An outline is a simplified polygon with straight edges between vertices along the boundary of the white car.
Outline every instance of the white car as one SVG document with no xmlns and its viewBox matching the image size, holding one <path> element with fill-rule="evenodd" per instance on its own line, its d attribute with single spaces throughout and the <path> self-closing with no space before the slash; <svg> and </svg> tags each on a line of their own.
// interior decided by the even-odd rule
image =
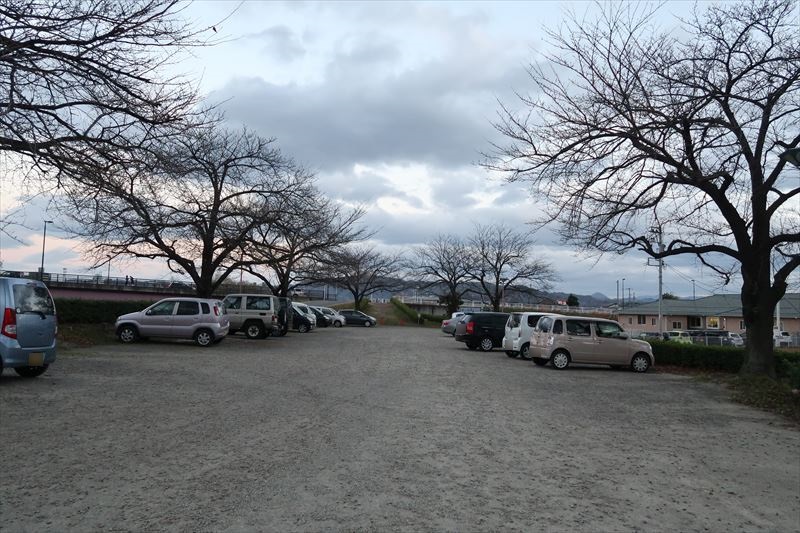
<svg viewBox="0 0 800 533">
<path fill-rule="evenodd" d="M 776 330 L 773 331 L 774 347 L 787 347 L 791 345 L 792 338 L 790 334 L 785 331 Z"/>
<path fill-rule="evenodd" d="M 502 346 L 507 356 L 513 358 L 519 356 L 524 359 L 528 359 L 528 353 L 533 333 L 538 320 L 546 313 L 519 312 L 521 313 L 511 313 L 505 327 L 505 333 Z"/>
<path fill-rule="evenodd" d="M 330 324 L 334 327 L 341 327 L 346 325 L 346 318 L 342 315 L 336 310 L 331 308 L 318 306 L 313 307 L 324 314 L 329 320 Z"/>
</svg>

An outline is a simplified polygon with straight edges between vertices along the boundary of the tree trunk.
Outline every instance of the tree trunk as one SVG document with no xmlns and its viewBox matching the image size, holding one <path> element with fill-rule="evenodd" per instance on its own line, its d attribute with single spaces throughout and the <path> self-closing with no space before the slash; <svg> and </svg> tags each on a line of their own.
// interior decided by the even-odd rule
<svg viewBox="0 0 800 533">
<path fill-rule="evenodd" d="M 745 359 L 740 370 L 741 375 L 765 375 L 775 378 L 775 369 L 773 345 L 773 318 L 776 305 L 785 291 L 785 284 L 770 287 L 770 266 L 768 261 L 762 262 L 759 275 L 753 276 L 749 274 L 753 269 L 746 270 L 743 265 L 742 271 L 743 277 L 743 285 L 741 293 L 742 308 L 747 336 L 745 348 Z"/>
</svg>

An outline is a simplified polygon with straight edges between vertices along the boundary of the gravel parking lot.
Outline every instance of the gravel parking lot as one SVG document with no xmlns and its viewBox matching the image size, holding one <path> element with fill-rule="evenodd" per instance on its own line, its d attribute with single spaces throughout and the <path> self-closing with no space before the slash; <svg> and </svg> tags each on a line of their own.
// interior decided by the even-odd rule
<svg viewBox="0 0 800 533">
<path fill-rule="evenodd" d="M 174 530 L 179 531 L 454 530 L 647 531 L 800 531 L 800 433 L 771 415 L 731 403 L 719 387 L 668 374 L 636 374 L 602 368 L 575 368 L 562 372 L 507 358 L 503 352 L 472 352 L 435 330 L 382 327 L 330 329 L 256 341 L 233 337 L 207 350 L 188 344 L 160 342 L 102 346 L 65 353 L 41 379 L 23 380 L 7 370 L 0 380 L 0 528 L 4 531 Z"/>
</svg>

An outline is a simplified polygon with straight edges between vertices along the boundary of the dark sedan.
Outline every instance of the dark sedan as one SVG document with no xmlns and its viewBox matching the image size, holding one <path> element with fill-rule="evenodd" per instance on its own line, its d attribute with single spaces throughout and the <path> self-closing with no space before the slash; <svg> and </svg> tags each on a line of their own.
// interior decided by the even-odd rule
<svg viewBox="0 0 800 533">
<path fill-rule="evenodd" d="M 371 316 L 365 314 L 360 311 L 352 310 L 341 310 L 340 314 L 346 318 L 346 323 L 348 326 L 353 325 L 362 325 L 366 327 L 371 327 L 377 325 L 377 319 Z"/>
</svg>

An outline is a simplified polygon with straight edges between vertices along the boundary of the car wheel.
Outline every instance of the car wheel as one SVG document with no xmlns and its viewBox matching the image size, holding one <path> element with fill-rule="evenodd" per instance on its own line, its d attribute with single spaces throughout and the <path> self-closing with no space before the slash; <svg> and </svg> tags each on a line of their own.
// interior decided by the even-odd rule
<svg viewBox="0 0 800 533">
<path fill-rule="evenodd" d="M 342 325 L 341 321 L 338 320 L 333 323 L 334 327 L 337 328 L 341 327 Z"/>
<path fill-rule="evenodd" d="M 567 368 L 570 363 L 570 358 L 568 353 L 562 350 L 558 350 L 553 354 L 551 358 L 553 367 L 559 370 L 563 370 Z"/>
<path fill-rule="evenodd" d="M 277 336 L 282 337 L 288 334 L 288 328 L 283 328 L 278 332 Z"/>
<path fill-rule="evenodd" d="M 480 349 L 485 352 L 491 351 L 493 347 L 493 343 L 491 338 L 487 337 L 484 337 L 480 342 Z"/>
<path fill-rule="evenodd" d="M 366 327 L 371 327 L 373 325 L 371 321 L 369 321 L 369 320 L 364 323 L 365 328 Z"/>
<path fill-rule="evenodd" d="M 247 338 L 252 339 L 256 339 L 260 338 L 264 336 L 264 328 L 260 323 L 256 322 L 252 322 L 247 324 L 245 328 L 245 334 Z"/>
<path fill-rule="evenodd" d="M 517 353 L 513 351 L 506 350 L 505 352 L 508 357 L 511 358 L 515 358 L 517 355 Z"/>
<path fill-rule="evenodd" d="M 527 360 L 529 359 L 529 345 L 530 344 L 527 343 L 523 344 L 520 350 L 519 354 L 522 359 Z"/>
<path fill-rule="evenodd" d="M 213 344 L 214 340 L 214 336 L 212 332 L 206 329 L 200 329 L 194 334 L 194 339 L 197 344 L 202 347 L 207 347 Z"/>
<path fill-rule="evenodd" d="M 637 353 L 633 358 L 631 362 L 631 369 L 635 372 L 640 373 L 644 373 L 649 369 L 650 365 L 650 359 L 648 355 L 643 353 Z"/>
<path fill-rule="evenodd" d="M 43 374 L 47 369 L 49 365 L 45 365 L 41 366 L 28 366 L 18 367 L 14 368 L 15 372 L 20 376 L 26 378 L 34 378 L 39 376 Z"/>
<path fill-rule="evenodd" d="M 309 331 L 309 326 L 303 323 L 298 326 L 298 332 L 303 333 L 305 333 Z"/>
<path fill-rule="evenodd" d="M 478 346 L 472 343 L 467 343 L 466 345 L 469 350 L 476 350 Z"/>
<path fill-rule="evenodd" d="M 547 360 L 542 358 L 534 357 L 533 360 L 534 364 L 538 366 L 544 366 L 547 364 Z"/>
<path fill-rule="evenodd" d="M 131 343 L 136 341 L 138 337 L 138 333 L 137 329 L 133 326 L 129 325 L 123 325 L 118 331 L 118 337 L 122 343 Z"/>
</svg>

